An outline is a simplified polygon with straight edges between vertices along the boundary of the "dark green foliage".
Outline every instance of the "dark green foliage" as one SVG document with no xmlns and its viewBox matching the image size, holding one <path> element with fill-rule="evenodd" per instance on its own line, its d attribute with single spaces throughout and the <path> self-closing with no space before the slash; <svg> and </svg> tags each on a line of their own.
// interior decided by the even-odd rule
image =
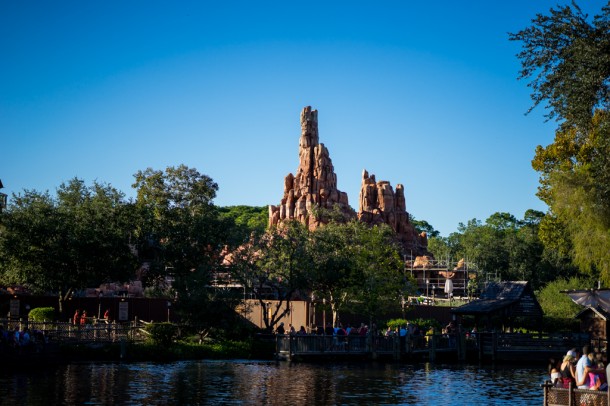
<svg viewBox="0 0 610 406">
<path fill-rule="evenodd" d="M 439 231 L 435 230 L 434 227 L 424 220 L 419 220 L 415 219 L 415 217 L 410 214 L 409 215 L 409 220 L 411 223 L 419 233 L 424 232 L 426 232 L 428 238 L 433 237 L 437 237 L 440 235 Z"/>
<path fill-rule="evenodd" d="M 39 307 L 32 309 L 29 313 L 28 318 L 33 321 L 38 322 L 51 321 L 55 321 L 55 309 L 52 307 Z"/>
<path fill-rule="evenodd" d="M 26 284 L 36 293 L 59 293 L 60 303 L 73 290 L 97 285 L 106 280 L 126 281 L 133 275 L 137 261 L 130 248 L 131 214 L 131 205 L 125 201 L 122 193 L 107 185 L 95 182 L 88 188 L 82 180 L 75 178 L 57 188 L 57 196 L 52 198 L 51 194 L 25 190 L 22 194 L 13 196 L 10 208 L 0 216 L 3 231 L 0 235 L 0 280 L 5 282 Z"/>
<path fill-rule="evenodd" d="M 539 229 L 541 221 L 545 216 L 542 212 L 528 210 L 521 221 L 510 213 L 494 213 L 483 224 L 480 220 L 472 219 L 466 224 L 460 223 L 458 231 L 446 238 L 440 237 L 429 239 L 429 249 L 437 259 L 450 259 L 456 261 L 463 258 L 477 265 L 482 280 L 492 279 L 511 280 L 529 280 L 535 289 L 547 282 L 556 278 L 559 261 L 553 261 L 552 251 L 544 247 L 539 237 Z"/>
<path fill-rule="evenodd" d="M 592 289 L 595 285 L 595 281 L 590 278 L 582 278 L 573 277 L 569 279 L 558 279 L 548 283 L 543 288 L 536 292 L 536 296 L 546 316 L 553 318 L 567 318 L 572 319 L 583 307 L 575 304 L 567 294 L 560 292 L 564 291 L 582 289 Z"/>
<path fill-rule="evenodd" d="M 574 2 L 572 4 L 551 9 L 547 15 L 539 14 L 532 21 L 532 25 L 516 33 L 510 34 L 510 39 L 522 43 L 523 49 L 518 55 L 522 65 L 520 78 L 529 79 L 529 85 L 533 91 L 531 96 L 535 106 L 546 101 L 547 117 L 575 123 L 584 128 L 588 127 L 595 108 L 609 109 L 610 100 L 610 6 L 606 5 L 591 21 Z"/>
<path fill-rule="evenodd" d="M 240 244 L 248 240 L 252 233 L 259 235 L 263 234 L 267 228 L 268 224 L 268 207 L 259 207 L 240 205 L 238 206 L 219 207 L 219 211 L 221 218 L 231 222 L 231 230 L 230 241 L 235 245 Z"/>
<path fill-rule="evenodd" d="M 171 345 L 173 341 L 176 337 L 178 333 L 178 329 L 177 326 L 171 323 L 164 322 L 162 323 L 152 323 L 146 326 L 146 331 L 150 334 L 150 338 L 154 344 L 165 346 Z"/>
<path fill-rule="evenodd" d="M 391 319 L 393 320 L 389 320 L 386 324 L 391 330 L 394 330 L 403 326 L 406 326 L 408 322 L 406 319 Z"/>
</svg>

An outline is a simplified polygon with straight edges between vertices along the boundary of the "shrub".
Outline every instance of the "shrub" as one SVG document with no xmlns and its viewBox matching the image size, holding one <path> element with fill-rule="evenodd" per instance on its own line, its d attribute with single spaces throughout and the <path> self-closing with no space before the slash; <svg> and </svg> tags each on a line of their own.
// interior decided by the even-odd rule
<svg viewBox="0 0 610 406">
<path fill-rule="evenodd" d="M 40 308 L 35 308 L 30 311 L 28 317 L 31 320 L 36 322 L 53 321 L 55 320 L 55 309 L 52 307 L 38 307 Z"/>
<path fill-rule="evenodd" d="M 396 330 L 394 329 L 399 328 L 402 326 L 406 326 L 408 322 L 406 319 L 392 319 L 387 322 L 387 326 L 392 330 Z"/>
<path fill-rule="evenodd" d="M 177 336 L 178 330 L 177 326 L 171 323 L 164 322 L 162 323 L 152 323 L 147 326 L 146 329 L 150 334 L 150 337 L 153 343 L 166 346 L 170 345 L 175 337 Z"/>
</svg>

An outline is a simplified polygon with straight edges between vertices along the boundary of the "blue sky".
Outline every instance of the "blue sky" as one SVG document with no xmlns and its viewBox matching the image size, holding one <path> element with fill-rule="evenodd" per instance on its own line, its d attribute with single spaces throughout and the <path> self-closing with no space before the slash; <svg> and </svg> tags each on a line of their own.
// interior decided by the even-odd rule
<svg viewBox="0 0 610 406">
<path fill-rule="evenodd" d="M 445 236 L 472 218 L 484 220 L 494 212 L 508 212 L 521 219 L 527 209 L 547 210 L 535 195 L 539 177 L 530 167 L 536 145 L 552 143 L 556 122 L 545 122 L 543 107 L 524 115 L 531 103 L 526 82 L 517 80 L 519 44 L 508 41 L 508 34 L 526 27 L 537 12 L 546 13 L 557 1 L 456 1 L 308 2 L 224 2 L 100 1 L 24 2 L 0 0 L 0 178 L 9 197 L 26 189 L 51 192 L 71 178 L 105 182 L 133 197 L 133 174 L 149 167 L 159 169 L 184 164 L 212 177 L 219 185 L 216 205 L 277 205 L 283 194 L 283 178 L 298 167 L 299 114 L 307 104 L 319 111 L 320 141 L 328 147 L 337 175 L 339 189 L 348 193 L 350 203 L 356 210 L 363 168 L 376 175 L 376 179 L 404 184 L 408 211 L 418 219 L 426 220 Z M 584 10 L 594 15 L 605 1 L 587 1 Z"/>
</svg>

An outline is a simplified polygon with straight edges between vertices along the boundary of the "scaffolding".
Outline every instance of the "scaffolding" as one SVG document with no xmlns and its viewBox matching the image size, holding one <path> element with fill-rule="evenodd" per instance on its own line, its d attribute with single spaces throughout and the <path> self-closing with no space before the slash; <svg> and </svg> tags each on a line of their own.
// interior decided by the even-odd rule
<svg viewBox="0 0 610 406">
<path fill-rule="evenodd" d="M 475 279 L 478 273 L 478 269 L 475 263 L 462 259 L 456 261 L 435 259 L 428 257 L 417 257 L 414 259 L 405 259 L 404 269 L 415 279 L 417 287 L 421 295 L 431 299 L 457 297 L 469 297 L 469 283 Z M 448 283 L 452 288 L 450 293 L 446 293 Z"/>
</svg>

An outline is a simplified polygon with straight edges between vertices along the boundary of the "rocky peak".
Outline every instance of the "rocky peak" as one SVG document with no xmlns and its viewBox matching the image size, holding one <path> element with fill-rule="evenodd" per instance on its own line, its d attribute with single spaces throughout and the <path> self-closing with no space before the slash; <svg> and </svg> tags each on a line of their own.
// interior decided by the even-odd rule
<svg viewBox="0 0 610 406">
<path fill-rule="evenodd" d="M 284 194 L 279 206 L 269 206 L 269 227 L 276 226 L 286 220 L 296 220 L 314 229 L 324 221 L 313 215 L 316 207 L 332 210 L 336 205 L 348 218 L 356 215 L 349 205 L 347 194 L 337 189 L 337 179 L 328 150 L 323 144 L 319 143 L 318 124 L 318 110 L 313 110 L 308 105 L 301 113 L 301 136 L 299 142 L 299 164 L 295 176 L 291 173 L 284 178 Z"/>
</svg>

